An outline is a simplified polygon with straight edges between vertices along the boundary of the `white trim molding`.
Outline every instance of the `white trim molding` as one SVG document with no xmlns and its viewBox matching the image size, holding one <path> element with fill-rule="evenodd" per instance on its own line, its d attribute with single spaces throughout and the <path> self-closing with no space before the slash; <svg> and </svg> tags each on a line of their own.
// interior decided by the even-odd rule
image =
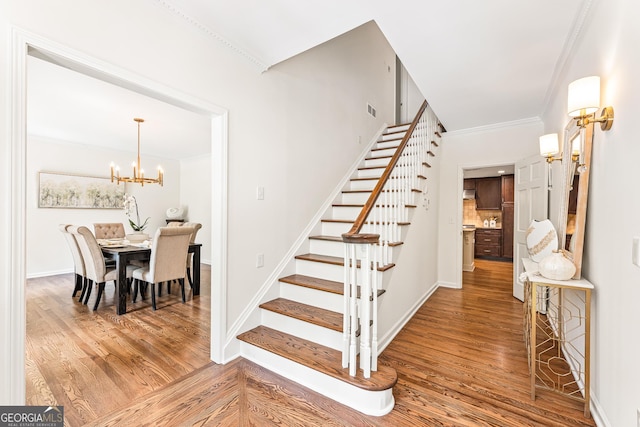
<svg viewBox="0 0 640 427">
<path fill-rule="evenodd" d="M 26 241 L 26 132 L 27 112 L 26 105 L 27 55 L 36 55 L 74 70 L 186 109 L 210 115 L 212 123 L 212 244 L 212 289 L 211 356 L 214 361 L 220 362 L 226 329 L 227 234 L 228 112 L 225 108 L 176 90 L 137 74 L 16 27 L 11 27 L 11 54 L 10 97 L 8 109 L 10 156 L 10 171 L 6 181 L 10 192 L 9 221 L 3 225 L 7 239 L 3 240 L 7 255 L 7 269 L 2 269 L 3 289 L 2 331 L 3 345 L 0 351 L 2 384 L 0 388 L 0 404 L 24 405 L 25 401 L 25 371 L 26 299 L 25 293 L 26 271 L 25 249 Z"/>
</svg>

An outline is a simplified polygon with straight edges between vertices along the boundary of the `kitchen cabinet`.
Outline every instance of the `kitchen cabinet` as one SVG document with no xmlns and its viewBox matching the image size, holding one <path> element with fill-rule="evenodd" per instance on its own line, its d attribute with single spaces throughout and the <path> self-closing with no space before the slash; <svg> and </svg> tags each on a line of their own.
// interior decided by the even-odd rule
<svg viewBox="0 0 640 427">
<path fill-rule="evenodd" d="M 495 229 L 477 228 L 475 235 L 475 256 L 478 257 L 482 256 L 501 257 L 502 247 L 502 229 Z"/>
<path fill-rule="evenodd" d="M 478 178 L 475 180 L 476 188 L 476 208 L 479 210 L 501 210 L 502 204 L 501 177 L 491 177 L 489 178 Z"/>
<path fill-rule="evenodd" d="M 514 175 L 503 175 L 501 181 L 502 203 L 514 203 Z"/>
<path fill-rule="evenodd" d="M 514 202 L 509 202 L 507 203 L 503 203 L 502 208 L 502 250 L 501 257 L 513 259 L 513 250 L 514 228 Z"/>
<path fill-rule="evenodd" d="M 501 257 L 513 259 L 514 214 L 514 175 L 503 175 L 502 178 L 502 251 Z"/>
<path fill-rule="evenodd" d="M 466 190 L 475 190 L 476 188 L 476 179 L 472 178 L 467 178 L 469 179 L 464 179 L 463 184 L 463 189 Z"/>
</svg>

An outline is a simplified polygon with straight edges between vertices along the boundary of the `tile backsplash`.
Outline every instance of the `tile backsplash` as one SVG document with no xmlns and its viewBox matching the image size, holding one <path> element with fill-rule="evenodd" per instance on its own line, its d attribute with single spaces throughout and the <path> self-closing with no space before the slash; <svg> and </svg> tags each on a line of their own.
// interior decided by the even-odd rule
<svg viewBox="0 0 640 427">
<path fill-rule="evenodd" d="M 478 227 L 484 227 L 483 223 L 485 219 L 489 220 L 495 217 L 497 223 L 496 227 L 501 229 L 502 223 L 502 210 L 476 210 L 476 203 L 475 199 L 465 199 L 463 205 L 463 224 L 472 224 Z"/>
</svg>

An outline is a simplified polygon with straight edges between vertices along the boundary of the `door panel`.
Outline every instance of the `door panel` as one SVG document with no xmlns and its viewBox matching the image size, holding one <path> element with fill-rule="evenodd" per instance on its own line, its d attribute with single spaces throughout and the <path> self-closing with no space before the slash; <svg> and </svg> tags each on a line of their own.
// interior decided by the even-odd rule
<svg viewBox="0 0 640 427">
<path fill-rule="evenodd" d="M 519 276 L 523 272 L 522 259 L 529 256 L 526 244 L 526 231 L 533 220 L 543 220 L 547 218 L 548 194 L 548 166 L 545 159 L 541 155 L 536 155 L 517 162 L 515 166 L 515 195 L 514 218 L 515 227 L 514 232 L 514 243 L 513 296 L 522 301 L 524 300 L 524 285 Z"/>
</svg>

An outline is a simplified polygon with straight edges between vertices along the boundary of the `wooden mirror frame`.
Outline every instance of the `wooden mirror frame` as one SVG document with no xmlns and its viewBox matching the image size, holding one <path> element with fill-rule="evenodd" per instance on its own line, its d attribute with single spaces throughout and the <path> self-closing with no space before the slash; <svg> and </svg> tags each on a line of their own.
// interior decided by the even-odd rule
<svg viewBox="0 0 640 427">
<path fill-rule="evenodd" d="M 580 279 L 582 262 L 586 217 L 593 136 L 593 122 L 584 127 L 579 127 L 576 120 L 571 120 L 565 128 L 562 155 L 562 191 L 560 197 L 560 210 L 558 224 L 559 247 L 563 248 L 576 267 L 576 272 L 573 279 Z M 569 207 L 571 201 L 573 182 L 577 172 L 578 173 L 576 208 L 575 214 L 570 214 Z M 579 137 L 581 155 L 576 159 L 572 156 L 573 140 Z M 571 245 L 567 243 L 567 230 L 571 231 Z"/>
</svg>

